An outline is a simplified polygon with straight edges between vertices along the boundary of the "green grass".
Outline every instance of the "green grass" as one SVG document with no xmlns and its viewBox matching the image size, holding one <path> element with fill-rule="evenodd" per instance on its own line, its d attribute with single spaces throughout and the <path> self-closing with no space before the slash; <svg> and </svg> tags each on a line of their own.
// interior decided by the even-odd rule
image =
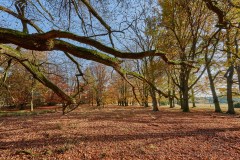
<svg viewBox="0 0 240 160">
<path fill-rule="evenodd" d="M 20 110 L 22 111 L 0 111 L 0 117 L 11 116 L 27 116 L 36 115 L 49 113 L 53 113 L 56 111 L 52 110 L 48 110 L 34 111 L 32 112 L 24 110 Z"/>
</svg>

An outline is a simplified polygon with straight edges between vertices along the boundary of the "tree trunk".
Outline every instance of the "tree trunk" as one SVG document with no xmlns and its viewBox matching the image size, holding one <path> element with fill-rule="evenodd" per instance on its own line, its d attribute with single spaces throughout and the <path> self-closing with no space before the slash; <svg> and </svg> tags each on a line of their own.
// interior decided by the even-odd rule
<svg viewBox="0 0 240 160">
<path fill-rule="evenodd" d="M 226 79 L 227 77 L 227 95 L 228 109 L 227 113 L 230 114 L 235 114 L 233 102 L 232 91 L 233 79 L 234 69 L 232 53 L 231 48 L 231 43 L 230 38 L 231 40 L 230 34 L 230 30 L 228 29 L 226 33 L 227 34 L 226 38 L 227 37 L 226 45 L 227 49 L 227 60 L 229 63 L 229 67 L 225 75 L 224 76 Z"/>
<path fill-rule="evenodd" d="M 172 100 L 172 105 L 174 109 L 175 106 L 175 96 L 174 98 L 175 94 L 175 85 L 173 85 L 172 92 L 172 97 L 173 95 Z"/>
<path fill-rule="evenodd" d="M 179 95 L 183 97 L 180 97 L 181 101 L 181 108 L 183 111 L 184 112 L 189 112 L 189 95 L 188 91 L 189 93 L 188 82 L 189 73 L 188 70 L 187 71 L 186 66 L 181 66 L 180 81 L 181 86 L 180 89 L 181 95 Z"/>
<path fill-rule="evenodd" d="M 32 87 L 31 94 L 31 98 L 30 107 L 30 111 L 33 112 L 34 108 L 34 89 Z"/>
<path fill-rule="evenodd" d="M 96 99 L 97 106 L 100 106 L 101 104 L 101 103 L 100 99 Z"/>
<path fill-rule="evenodd" d="M 143 106 L 147 108 L 148 107 L 149 107 L 148 103 L 145 99 L 143 102 Z"/>
<path fill-rule="evenodd" d="M 160 108 L 161 104 L 161 95 L 159 95 L 158 100 L 158 105 Z"/>
<path fill-rule="evenodd" d="M 182 110 L 183 108 L 183 94 L 180 88 L 179 94 L 179 98 L 178 103 L 181 107 Z"/>
<path fill-rule="evenodd" d="M 156 92 L 154 88 L 150 88 L 150 93 L 152 100 L 153 111 L 159 111 L 157 102 L 156 93 Z"/>
<path fill-rule="evenodd" d="M 238 39 L 239 35 L 239 30 L 237 30 L 235 36 L 234 40 L 235 48 L 235 53 L 238 54 L 239 54 L 239 37 Z M 236 63 L 236 70 L 238 79 L 239 91 L 240 94 L 240 62 L 239 61 L 234 63 Z"/>
<path fill-rule="evenodd" d="M 148 90 L 146 86 L 144 86 L 143 89 L 143 106 L 145 107 L 149 107 L 148 102 Z"/>
<path fill-rule="evenodd" d="M 170 108 L 174 108 L 173 104 L 173 100 L 170 96 L 169 98 L 169 102 Z"/>
<path fill-rule="evenodd" d="M 228 70 L 226 75 L 227 79 L 227 95 L 228 109 L 227 113 L 230 114 L 235 114 L 233 102 L 232 96 L 232 92 L 233 78 L 234 69 L 233 65 L 231 65 Z"/>
<path fill-rule="evenodd" d="M 173 91 L 173 86 L 171 82 L 171 78 L 172 77 L 168 76 L 168 97 L 170 108 L 173 108 L 174 107 L 173 102 L 173 93 L 172 95 Z"/>
<path fill-rule="evenodd" d="M 191 94 L 192 107 L 195 108 L 196 106 L 195 101 L 195 97 L 194 90 L 192 87 L 191 92 L 192 96 Z"/>
<path fill-rule="evenodd" d="M 34 89 L 36 84 L 36 80 L 32 77 L 32 81 L 31 92 L 31 98 L 30 107 L 30 111 L 33 112 L 34 108 Z"/>
<path fill-rule="evenodd" d="M 169 89 L 168 94 L 169 97 L 168 97 L 170 108 L 174 108 L 175 107 L 174 103 L 174 99 L 173 95 L 175 94 L 171 94 L 171 91 Z"/>
<path fill-rule="evenodd" d="M 188 91 L 188 86 L 184 86 L 184 90 L 183 88 L 182 93 L 183 91 L 182 96 L 183 96 L 182 100 L 182 104 L 183 106 L 182 105 L 183 111 L 184 112 L 189 112 L 189 99 L 188 94 L 189 96 Z"/>
<path fill-rule="evenodd" d="M 210 86 L 212 94 L 214 104 L 215 108 L 215 112 L 220 113 L 222 112 L 219 102 L 218 97 L 216 93 L 214 82 L 214 80 L 211 73 L 210 67 L 209 65 L 205 66 L 207 67 L 208 78 L 210 83 Z"/>
<path fill-rule="evenodd" d="M 172 103 L 174 109 L 175 107 L 175 98 L 173 96 Z"/>
<path fill-rule="evenodd" d="M 94 105 L 94 97 L 92 92 L 92 98 L 91 103 L 93 107 Z"/>
<path fill-rule="evenodd" d="M 124 106 L 128 106 L 128 102 L 126 98 L 124 100 Z"/>
<path fill-rule="evenodd" d="M 236 68 L 236 70 L 238 78 L 239 92 L 240 94 L 240 65 L 237 65 Z"/>
</svg>

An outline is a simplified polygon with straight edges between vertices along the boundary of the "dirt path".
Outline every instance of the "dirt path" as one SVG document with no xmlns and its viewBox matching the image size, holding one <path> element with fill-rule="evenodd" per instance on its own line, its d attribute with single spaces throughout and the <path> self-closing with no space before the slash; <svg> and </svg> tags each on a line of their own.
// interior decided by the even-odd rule
<svg viewBox="0 0 240 160">
<path fill-rule="evenodd" d="M 163 107 L 160 112 L 152 112 L 151 110 L 137 107 L 127 107 L 111 106 L 100 110 L 86 107 L 82 108 L 65 116 L 60 113 L 50 113 L 42 115 L 10 117 L 0 117 L 0 160 L 21 159 L 104 159 L 200 159 L 227 159 L 225 160 L 234 159 L 235 160 L 240 158 L 240 116 L 236 115 L 216 114 L 209 110 L 204 110 L 195 109 L 190 113 L 182 113 L 178 108 L 174 109 Z"/>
</svg>

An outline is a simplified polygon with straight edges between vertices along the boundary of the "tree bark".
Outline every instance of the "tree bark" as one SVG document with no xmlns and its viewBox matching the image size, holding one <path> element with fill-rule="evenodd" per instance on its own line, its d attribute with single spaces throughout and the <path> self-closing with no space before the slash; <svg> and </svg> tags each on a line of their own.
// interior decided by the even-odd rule
<svg viewBox="0 0 240 160">
<path fill-rule="evenodd" d="M 182 110 L 183 108 L 183 97 L 182 90 L 180 88 L 179 95 L 178 106 L 179 104 Z"/>
</svg>

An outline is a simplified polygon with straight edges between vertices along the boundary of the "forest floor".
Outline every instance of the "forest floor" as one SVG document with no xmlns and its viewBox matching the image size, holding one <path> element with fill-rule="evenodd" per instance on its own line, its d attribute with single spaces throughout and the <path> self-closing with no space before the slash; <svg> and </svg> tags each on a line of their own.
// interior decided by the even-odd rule
<svg viewBox="0 0 240 160">
<path fill-rule="evenodd" d="M 99 109 L 95 107 L 83 106 L 82 107 L 64 116 L 60 112 L 17 116 L 12 115 L 4 116 L 0 116 L 0 160 L 16 160 L 20 159 L 59 160 L 110 159 L 124 159 L 128 160 L 137 159 L 152 159 L 156 160 L 167 159 L 224 159 L 228 160 L 232 159 L 235 160 L 240 158 L 240 114 L 233 115 L 214 113 L 213 107 L 199 107 L 192 109 L 190 113 L 182 113 L 178 106 L 172 110 L 166 106 L 160 107 L 160 112 L 152 112 L 150 108 L 135 107 L 131 106 L 126 107 L 114 106 L 109 106 Z M 236 109 L 239 114 L 240 110 Z"/>
</svg>

